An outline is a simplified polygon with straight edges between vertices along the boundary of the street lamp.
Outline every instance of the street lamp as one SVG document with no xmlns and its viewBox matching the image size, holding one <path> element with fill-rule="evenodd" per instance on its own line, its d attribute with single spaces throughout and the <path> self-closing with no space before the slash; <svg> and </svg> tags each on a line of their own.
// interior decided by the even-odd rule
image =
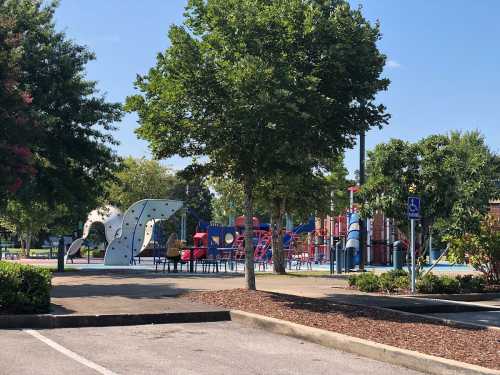
<svg viewBox="0 0 500 375">
<path fill-rule="evenodd" d="M 366 248 L 366 231 L 367 227 L 366 223 L 366 219 L 360 217 L 360 260 L 359 269 L 363 271 L 365 266 Z M 365 130 L 362 130 L 360 134 L 360 143 L 359 178 L 359 183 L 360 189 L 365 182 Z"/>
</svg>

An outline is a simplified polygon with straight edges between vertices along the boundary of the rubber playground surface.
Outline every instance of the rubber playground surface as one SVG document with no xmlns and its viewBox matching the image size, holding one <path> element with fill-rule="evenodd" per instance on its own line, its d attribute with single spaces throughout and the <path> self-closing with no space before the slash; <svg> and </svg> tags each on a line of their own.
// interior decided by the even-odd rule
<svg viewBox="0 0 500 375">
<path fill-rule="evenodd" d="M 141 263 L 136 262 L 136 265 L 124 266 L 105 266 L 102 258 L 91 258 L 89 263 L 87 258 L 75 258 L 73 263 L 69 262 L 65 264 L 65 269 L 78 270 L 135 270 L 150 271 L 156 269 L 151 258 L 142 258 Z M 433 267 L 433 272 L 438 273 L 448 273 L 452 274 L 459 273 L 472 273 L 476 272 L 470 265 L 450 264 L 446 262 L 442 262 Z M 31 258 L 27 259 L 15 260 L 18 262 L 49 267 L 57 267 L 57 259 L 49 259 Z M 379 273 L 390 271 L 393 266 L 384 266 L 380 265 L 374 266 L 368 265 L 364 268 L 369 271 L 373 271 Z M 312 264 L 312 271 L 321 271 L 328 272 L 330 269 L 330 263 L 324 264 Z M 297 270 L 293 264 L 291 271 L 300 271 L 307 272 L 305 266 Z M 265 270 L 260 269 L 258 272 L 272 272 L 271 265 Z M 243 266 L 240 264 L 235 272 L 243 272 Z M 426 270 L 431 267 L 429 265 L 423 268 Z M 186 271 L 186 266 L 182 269 Z"/>
</svg>

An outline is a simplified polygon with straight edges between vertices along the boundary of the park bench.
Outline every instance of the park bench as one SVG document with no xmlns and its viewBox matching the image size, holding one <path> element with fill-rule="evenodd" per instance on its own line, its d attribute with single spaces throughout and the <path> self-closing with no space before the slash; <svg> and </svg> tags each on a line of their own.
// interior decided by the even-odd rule
<svg viewBox="0 0 500 375">
<path fill-rule="evenodd" d="M 19 259 L 19 250 L 17 249 L 13 249 L 14 245 L 14 243 L 8 242 L 3 242 L 1 243 L 0 244 L 0 259 L 11 259 Z"/>
</svg>

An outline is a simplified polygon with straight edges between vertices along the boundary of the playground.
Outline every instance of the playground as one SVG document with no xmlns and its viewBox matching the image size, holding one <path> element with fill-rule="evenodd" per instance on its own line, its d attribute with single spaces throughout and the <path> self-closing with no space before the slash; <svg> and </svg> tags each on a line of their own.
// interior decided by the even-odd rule
<svg viewBox="0 0 500 375">
<path fill-rule="evenodd" d="M 159 272 L 213 273 L 224 272 L 238 273 L 244 271 L 246 254 L 244 246 L 245 230 L 245 217 L 241 216 L 231 219 L 232 226 L 205 221 L 181 201 L 156 199 L 145 199 L 135 203 L 124 212 L 110 205 L 103 206 L 89 213 L 79 236 L 65 236 L 53 239 L 42 249 L 32 251 L 32 256 L 22 260 L 9 243 L 4 242 L 0 248 L 0 258 L 31 264 L 53 267 L 57 266 L 59 250 L 64 251 L 64 261 L 68 269 L 117 270 L 153 270 Z M 345 214 L 333 217 L 327 216 L 321 219 L 312 217 L 305 223 L 294 223 L 291 216 L 286 215 L 286 221 L 281 229 L 260 221 L 257 217 L 253 218 L 252 238 L 254 265 L 257 272 L 273 272 L 272 244 L 273 232 L 281 238 L 284 257 L 284 266 L 289 271 L 335 274 L 349 273 L 361 270 L 383 273 L 392 269 L 401 269 L 409 264 L 409 241 L 404 233 L 398 230 L 393 220 L 379 213 L 366 221 L 366 240 L 365 251 L 361 250 L 361 219 L 353 197 L 358 187 L 351 187 L 351 203 Z M 434 249 L 430 242 L 428 255 L 423 254 L 422 243 L 417 243 L 416 256 L 424 255 L 422 271 L 432 270 L 437 273 L 458 274 L 474 274 L 474 269 L 467 264 L 459 264 L 447 262 L 440 249 Z M 196 230 L 188 236 L 186 223 L 189 215 L 197 220 Z M 100 226 L 104 235 L 96 239 L 92 234 Z M 167 223 L 171 223 L 172 233 L 167 231 Z"/>
<path fill-rule="evenodd" d="M 254 217 L 252 221 L 253 258 L 259 291 L 245 290 L 245 216 L 235 217 L 232 226 L 206 222 L 180 200 L 146 199 L 132 204 L 125 212 L 108 205 L 90 212 L 80 234 L 71 238 L 61 237 L 47 257 L 17 258 L 7 247 L 3 257 L 10 261 L 60 270 L 61 263 L 65 272 L 57 272 L 52 279 L 50 314 L 37 318 L 27 315 L 19 320 L 0 320 L 3 328 L 36 327 L 74 327 L 53 331 L 25 331 L 34 338 L 64 352 L 71 348 L 83 354 L 66 334 L 77 327 L 91 335 L 103 335 L 106 329 L 111 337 L 99 341 L 102 348 L 116 345 L 113 326 L 133 326 L 120 328 L 125 335 L 149 337 L 151 323 L 156 325 L 155 333 L 169 331 L 161 323 L 205 322 L 199 327 L 182 326 L 181 332 L 201 332 L 208 336 L 212 330 L 223 330 L 229 341 L 245 334 L 261 348 L 266 340 L 286 340 L 291 349 L 304 343 L 294 339 L 261 335 L 273 335 L 229 320 L 232 312 L 256 314 L 262 318 L 278 318 L 284 324 L 299 324 L 302 330 L 312 327 L 321 331 L 341 334 L 394 348 L 491 369 L 498 369 L 496 348 L 500 323 L 499 317 L 498 294 L 483 297 L 474 303 L 449 301 L 444 296 L 413 296 L 363 292 L 351 287 L 349 280 L 353 275 L 382 274 L 408 266 L 408 242 L 403 234 L 390 225 L 392 220 L 376 217 L 368 221 L 365 265 L 360 243 L 360 216 L 354 204 L 342 215 L 320 219 L 312 217 L 305 223 L 294 223 L 289 216 L 283 228 L 274 228 Z M 477 273 L 468 264 L 451 264 L 438 255 L 439 263 L 431 256 L 422 269 L 446 275 L 467 275 Z M 89 357 L 102 365 L 126 372 L 136 367 L 132 364 L 124 367 L 125 360 L 120 351 L 105 358 L 86 353 L 82 360 L 89 367 Z M 272 238 L 276 231 L 280 231 L 287 275 L 273 274 Z M 215 340 L 211 347 L 200 349 L 219 355 L 235 349 Z M 415 373 L 374 361 L 382 373 Z M 196 231 L 188 236 L 187 221 L 189 214 L 197 219 Z M 141 341 L 134 338 L 129 348 L 142 357 Z M 97 225 L 103 229 L 102 244 L 92 233 Z M 188 351 L 201 345 L 188 340 L 183 344 Z M 66 365 L 52 359 L 55 373 Z M 199 368 L 201 362 L 189 361 L 189 366 Z M 165 333 L 160 339 L 168 341 L 174 336 Z M 214 368 L 208 360 L 206 374 Z M 27 341 L 26 336 L 8 338 Z M 314 347 L 316 353 L 326 349 Z M 29 342 L 35 352 L 36 343 Z M 377 225 L 385 224 L 383 232 Z M 357 370 L 365 365 L 356 364 Z M 108 325 L 100 329 L 91 327 Z"/>
<path fill-rule="evenodd" d="M 494 37 L 498 35 L 500 4 L 424 4 L 420 2 L 325 0 L 186 0 L 116 1 L 0 0 L 0 374 L 32 375 L 217 374 L 500 375 L 500 146 L 498 134 L 498 97 L 491 88 L 500 81 Z"/>
</svg>

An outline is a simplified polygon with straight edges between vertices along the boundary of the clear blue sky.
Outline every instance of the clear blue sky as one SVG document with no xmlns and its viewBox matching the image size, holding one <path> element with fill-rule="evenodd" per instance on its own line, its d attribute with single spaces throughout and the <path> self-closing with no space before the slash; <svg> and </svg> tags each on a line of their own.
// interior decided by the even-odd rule
<svg viewBox="0 0 500 375">
<path fill-rule="evenodd" d="M 365 17 L 372 21 L 380 19 L 383 38 L 378 45 L 390 60 L 384 74 L 392 81 L 388 91 L 379 96 L 379 100 L 385 104 L 392 115 L 391 123 L 383 129 L 370 131 L 367 138 L 367 149 L 391 138 L 400 138 L 412 141 L 433 133 L 444 133 L 453 129 L 465 130 L 480 129 L 493 151 L 500 152 L 500 23 L 497 18 L 500 13 L 500 0 L 442 0 L 438 1 L 404 0 L 352 0 L 353 5 L 362 4 Z M 56 26 L 77 42 L 88 45 L 97 55 L 97 60 L 88 65 L 88 77 L 99 81 L 99 88 L 112 101 L 124 101 L 125 97 L 133 93 L 133 82 L 137 73 L 142 74 L 155 64 L 156 54 L 168 47 L 167 31 L 170 25 L 181 23 L 183 10 L 186 0 L 62 0 L 56 15 Z M 120 124 L 116 137 L 121 143 L 117 150 L 120 155 L 150 156 L 146 142 L 137 139 L 134 133 L 137 116 L 128 114 Z M 347 152 L 346 163 L 351 173 L 358 167 L 357 149 Z M 182 168 L 186 163 L 173 157 L 165 163 L 176 168 Z"/>
</svg>

